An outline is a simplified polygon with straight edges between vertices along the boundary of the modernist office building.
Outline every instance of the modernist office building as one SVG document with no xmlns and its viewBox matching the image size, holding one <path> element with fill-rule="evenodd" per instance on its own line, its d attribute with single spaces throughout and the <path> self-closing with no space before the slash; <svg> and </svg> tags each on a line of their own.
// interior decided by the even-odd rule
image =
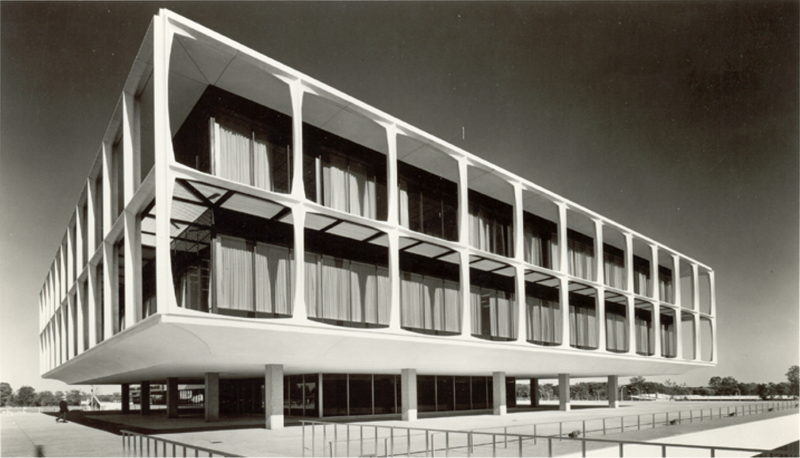
<svg viewBox="0 0 800 458">
<path fill-rule="evenodd" d="M 43 376 L 74 384 L 122 384 L 125 397 L 130 384 L 141 385 L 142 411 L 147 412 L 149 384 L 166 384 L 167 415 L 178 415 L 178 385 L 202 386 L 205 416 L 264 412 L 267 428 L 281 427 L 284 417 L 395 414 L 413 420 L 419 411 L 489 410 L 501 415 L 514 401 L 514 379 L 559 378 L 561 406 L 567 410 L 569 377 L 608 376 L 612 404 L 616 402 L 617 376 L 671 374 L 717 364 L 714 273 L 708 266 L 176 14 L 162 9 L 150 24 L 40 294 L 40 357 Z"/>
</svg>

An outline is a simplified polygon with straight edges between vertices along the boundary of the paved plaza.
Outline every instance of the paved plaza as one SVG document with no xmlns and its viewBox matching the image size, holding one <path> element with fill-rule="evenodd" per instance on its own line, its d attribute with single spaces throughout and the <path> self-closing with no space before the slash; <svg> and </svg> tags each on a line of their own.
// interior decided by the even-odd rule
<svg viewBox="0 0 800 458">
<path fill-rule="evenodd" d="M 775 448 L 797 439 L 798 415 L 786 415 L 793 410 L 776 411 L 755 415 L 722 416 L 709 420 L 707 416 L 701 421 L 685 422 L 687 410 L 711 409 L 716 414 L 721 407 L 725 413 L 728 405 L 716 403 L 652 402 L 648 403 L 625 403 L 619 409 L 601 408 L 576 408 L 570 412 L 550 410 L 512 412 L 505 416 L 473 415 L 425 418 L 409 423 L 396 420 L 372 421 L 368 425 L 374 425 L 488 432 L 502 432 L 531 434 L 533 424 L 539 425 L 538 434 L 558 434 L 557 422 L 569 421 L 576 426 L 583 420 L 597 424 L 600 418 L 608 418 L 609 433 L 605 436 L 596 431 L 588 437 L 623 438 L 629 440 L 736 446 L 768 449 Z M 293 425 L 277 432 L 251 426 L 254 418 L 234 419 L 234 429 L 210 431 L 174 432 L 208 425 L 199 418 L 183 418 L 171 420 L 159 415 L 153 416 L 102 414 L 88 417 L 93 419 L 104 418 L 118 427 L 147 427 L 162 430 L 159 436 L 189 444 L 247 456 L 297 456 L 301 454 L 302 428 Z M 52 416 L 36 413 L 0 414 L 2 437 L 1 456 L 36 456 L 37 450 L 46 456 L 119 456 L 122 452 L 120 435 L 74 423 L 58 424 Z M 385 453 L 386 439 L 383 434 L 375 441 L 370 428 L 351 427 L 350 455 Z M 347 455 L 346 426 L 340 423 L 335 434 L 330 426 L 323 432 L 319 426 L 315 432 L 315 455 L 322 455 L 323 433 L 327 448 L 333 441 L 337 457 Z M 654 412 L 672 412 L 670 418 L 676 418 L 679 410 L 684 412 L 681 424 L 665 425 L 658 420 L 655 428 L 648 428 L 647 423 Z M 554 454 L 566 456 L 580 453 L 580 442 L 557 441 L 553 448 Z M 529 455 L 547 455 L 546 440 L 535 443 L 524 443 L 524 454 Z M 496 449 L 497 456 L 514 456 L 518 451 L 518 444 L 497 442 Z M 476 455 L 492 455 L 491 435 L 482 435 L 485 444 L 476 448 Z M 615 453 L 597 442 L 586 447 L 594 453 L 607 456 Z M 423 432 L 413 433 L 413 449 L 424 449 L 425 440 Z M 625 415 L 626 432 L 613 431 L 613 419 Z M 436 448 L 444 447 L 444 434 L 436 436 Z M 641 416 L 643 426 L 639 432 L 634 426 L 637 416 Z M 306 446 L 311 446 L 311 428 L 306 428 Z M 366 435 L 362 446 L 356 438 L 361 434 Z M 741 432 L 752 431 L 751 424 L 759 433 Z M 453 436 L 451 445 L 459 441 Z M 450 456 L 460 456 L 456 450 Z"/>
</svg>

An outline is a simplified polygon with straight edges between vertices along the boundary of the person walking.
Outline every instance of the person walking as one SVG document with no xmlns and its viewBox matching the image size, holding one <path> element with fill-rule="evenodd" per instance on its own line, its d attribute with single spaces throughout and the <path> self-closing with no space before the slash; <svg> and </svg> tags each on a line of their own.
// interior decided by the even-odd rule
<svg viewBox="0 0 800 458">
<path fill-rule="evenodd" d="M 67 402 L 66 401 L 62 399 L 59 403 L 59 415 L 56 421 L 66 423 L 67 421 L 67 415 L 69 411 Z"/>
</svg>

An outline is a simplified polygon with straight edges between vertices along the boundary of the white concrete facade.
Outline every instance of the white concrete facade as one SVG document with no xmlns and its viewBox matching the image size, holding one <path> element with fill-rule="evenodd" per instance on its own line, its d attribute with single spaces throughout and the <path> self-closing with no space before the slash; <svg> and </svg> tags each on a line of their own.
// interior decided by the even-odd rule
<svg viewBox="0 0 800 458">
<path fill-rule="evenodd" d="M 415 379 L 417 374 L 472 374 L 545 378 L 568 374 L 573 377 L 678 374 L 697 367 L 713 366 L 717 363 L 715 282 L 714 271 L 708 266 L 446 142 L 168 10 L 162 10 L 153 19 L 133 65 L 64 238 L 39 295 L 41 371 L 45 377 L 72 383 L 134 383 L 178 377 L 228 377 L 257 376 L 277 380 L 275 374 L 332 371 L 359 373 L 402 373 L 404 378 Z M 390 314 L 388 326 L 379 328 L 340 327 L 307 319 L 302 255 L 294 257 L 292 318 L 245 318 L 210 314 L 181 308 L 176 301 L 170 258 L 172 206 L 177 180 L 188 179 L 262 198 L 290 209 L 295 253 L 304 253 L 304 230 L 309 214 L 320 215 L 377 229 L 387 234 L 389 258 Z M 176 37 L 228 54 L 283 82 L 292 122 L 292 176 L 290 193 L 272 192 L 192 169 L 176 161 L 171 138 L 177 126 L 170 126 L 170 66 L 175 64 L 171 51 Z M 385 130 L 388 219 L 378 220 L 338 211 L 307 199 L 303 184 L 303 131 L 304 99 L 321 97 L 375 122 Z M 461 334 L 445 336 L 414 333 L 401 327 L 398 255 L 399 239 L 404 237 L 432 243 L 458 253 L 461 278 Z M 444 152 L 455 165 L 452 171 L 458 182 L 458 237 L 453 242 L 413 231 L 398 223 L 398 138 L 410 138 Z M 488 341 L 471 335 L 469 257 L 477 256 L 513 267 L 517 296 L 518 329 L 512 341 Z M 514 256 L 502 256 L 471 247 L 468 226 L 468 193 L 471 188 L 470 170 L 477 170 L 513 189 L 508 202 L 514 209 Z M 610 352 L 605 345 L 604 300 L 598 300 L 599 346 L 590 350 L 570 347 L 567 291 L 572 281 L 590 287 L 599 299 L 611 292 L 624 298 L 628 319 L 628 351 Z M 525 331 L 525 272 L 537 272 L 556 278 L 561 290 L 562 344 L 546 347 L 529 342 Z M 551 269 L 527 263 L 522 255 L 524 231 L 522 213 L 526 196 L 534 196 L 557 208 L 559 263 Z M 575 214 L 592 221 L 597 275 L 591 280 L 570 275 L 567 261 L 567 220 Z M 610 286 L 604 276 L 603 231 L 617 231 L 624 239 L 626 287 Z M 155 254 L 157 311 L 145 317 L 142 293 L 142 238 L 151 238 Z M 654 311 L 655 355 L 636 354 L 633 309 L 643 305 Z M 649 295 L 634 292 L 633 241 L 649 247 L 652 285 Z M 677 311 L 677 357 L 663 357 L 660 348 L 659 310 Z M 659 298 L 659 252 L 673 262 L 673 302 Z M 682 358 L 680 315 L 691 315 L 695 332 L 693 358 Z M 143 138 L 142 101 L 145 91 L 152 91 L 153 138 Z M 691 265 L 692 304 L 681 304 L 679 263 Z M 701 311 L 698 274 L 705 273 L 710 281 L 709 312 Z M 143 236 L 141 214 L 155 201 L 155 234 Z M 708 321 L 711 332 L 711 358 L 705 362 L 701 357 L 701 323 Z M 153 168 L 142 172 L 142 150 L 153 147 Z M 120 261 L 124 262 L 124 295 L 119 295 Z M 416 401 L 408 403 L 408 419 L 415 418 Z M 504 400 L 494 408 L 499 415 L 505 412 Z M 281 423 L 277 411 L 266 422 Z M 270 348 L 269 352 L 253 352 L 251 348 Z M 506 389 L 496 385 L 496 395 Z"/>
</svg>

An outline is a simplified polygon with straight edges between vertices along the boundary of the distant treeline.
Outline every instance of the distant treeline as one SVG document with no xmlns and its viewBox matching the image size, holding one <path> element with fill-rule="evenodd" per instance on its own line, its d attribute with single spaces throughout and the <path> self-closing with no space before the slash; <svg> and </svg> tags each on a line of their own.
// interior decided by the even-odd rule
<svg viewBox="0 0 800 458">
<path fill-rule="evenodd" d="M 57 406 L 61 400 L 64 400 L 70 405 L 76 406 L 89 399 L 90 394 L 78 390 L 58 391 L 52 392 L 47 390 L 38 392 L 31 386 L 21 386 L 15 392 L 9 383 L 4 382 L 0 382 L 0 407 L 13 406 L 23 406 L 27 407 L 36 406 Z M 119 402 L 121 398 L 120 392 L 109 395 L 97 395 L 98 400 L 102 402 Z"/>
</svg>

